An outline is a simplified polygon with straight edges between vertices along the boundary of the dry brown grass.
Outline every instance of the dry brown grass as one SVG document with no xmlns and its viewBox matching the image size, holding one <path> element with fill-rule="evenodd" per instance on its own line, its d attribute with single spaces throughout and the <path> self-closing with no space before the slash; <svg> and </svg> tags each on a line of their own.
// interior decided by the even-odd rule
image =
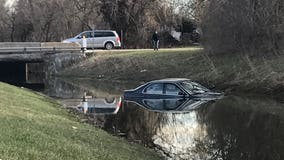
<svg viewBox="0 0 284 160">
<path fill-rule="evenodd" d="M 146 50 L 148 51 L 138 51 L 118 52 L 100 53 L 75 66 L 64 71 L 61 76 L 81 77 L 120 80 L 124 80 L 147 81 L 155 79 L 178 77 L 183 77 L 192 79 L 200 82 L 208 86 L 217 86 L 218 88 L 243 90 L 247 91 L 251 90 L 268 93 L 273 92 L 284 86 L 284 55 L 255 57 L 251 56 L 243 56 L 238 54 L 232 55 L 206 55 L 202 49 L 189 49 L 164 50 L 157 52 Z"/>
</svg>

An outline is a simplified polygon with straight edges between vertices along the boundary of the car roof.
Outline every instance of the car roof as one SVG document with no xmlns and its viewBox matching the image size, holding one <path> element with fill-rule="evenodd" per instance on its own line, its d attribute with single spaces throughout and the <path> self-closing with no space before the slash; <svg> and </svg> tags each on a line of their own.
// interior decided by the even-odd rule
<svg viewBox="0 0 284 160">
<path fill-rule="evenodd" d="M 117 32 L 113 30 L 89 30 L 87 31 L 83 31 L 86 32 L 94 32 L 92 31 L 99 32 Z"/>
<path fill-rule="evenodd" d="M 190 81 L 190 79 L 182 78 L 166 78 L 168 79 L 163 79 L 151 81 L 150 83 L 154 83 L 152 82 L 158 83 L 156 82 L 162 83 L 172 82 L 171 83 L 175 82 L 173 83 L 185 81 Z"/>
</svg>

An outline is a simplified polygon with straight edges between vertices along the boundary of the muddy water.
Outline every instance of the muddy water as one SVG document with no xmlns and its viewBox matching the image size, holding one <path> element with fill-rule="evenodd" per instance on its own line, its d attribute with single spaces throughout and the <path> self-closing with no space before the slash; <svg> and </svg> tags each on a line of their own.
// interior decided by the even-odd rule
<svg viewBox="0 0 284 160">
<path fill-rule="evenodd" d="M 194 160 L 198 159 L 239 160 L 271 160 L 269 159 L 278 160 L 284 159 L 284 104 L 264 97 L 243 95 L 239 96 L 232 95 L 228 95 L 219 100 L 208 102 L 193 110 L 178 113 L 148 110 L 143 106 L 128 102 L 123 104 L 117 114 L 113 115 L 89 115 L 100 119 L 101 127 L 113 134 L 122 135 L 128 139 L 158 150 L 165 156 L 165 159 L 190 159 Z M 117 96 L 121 95 L 124 89 L 134 88 L 142 82 L 127 82 L 127 83 L 86 80 L 60 80 L 56 79 L 46 88 L 45 93 L 58 98 L 68 106 L 75 106 L 80 100 L 85 90 L 94 97 L 102 97 Z"/>
</svg>

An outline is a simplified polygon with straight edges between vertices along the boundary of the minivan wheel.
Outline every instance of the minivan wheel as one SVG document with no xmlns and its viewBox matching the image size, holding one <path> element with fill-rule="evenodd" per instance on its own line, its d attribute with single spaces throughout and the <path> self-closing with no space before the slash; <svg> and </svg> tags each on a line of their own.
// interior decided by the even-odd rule
<svg viewBox="0 0 284 160">
<path fill-rule="evenodd" d="M 110 42 L 109 42 L 105 44 L 105 49 L 109 50 L 113 49 L 114 45 Z"/>
</svg>

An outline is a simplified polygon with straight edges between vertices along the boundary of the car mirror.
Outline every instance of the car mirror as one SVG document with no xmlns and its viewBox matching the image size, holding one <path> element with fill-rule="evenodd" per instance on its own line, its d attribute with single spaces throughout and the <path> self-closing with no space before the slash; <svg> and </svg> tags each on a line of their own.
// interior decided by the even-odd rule
<svg viewBox="0 0 284 160">
<path fill-rule="evenodd" d="M 82 39 L 82 36 L 78 36 L 77 39 Z"/>
</svg>

